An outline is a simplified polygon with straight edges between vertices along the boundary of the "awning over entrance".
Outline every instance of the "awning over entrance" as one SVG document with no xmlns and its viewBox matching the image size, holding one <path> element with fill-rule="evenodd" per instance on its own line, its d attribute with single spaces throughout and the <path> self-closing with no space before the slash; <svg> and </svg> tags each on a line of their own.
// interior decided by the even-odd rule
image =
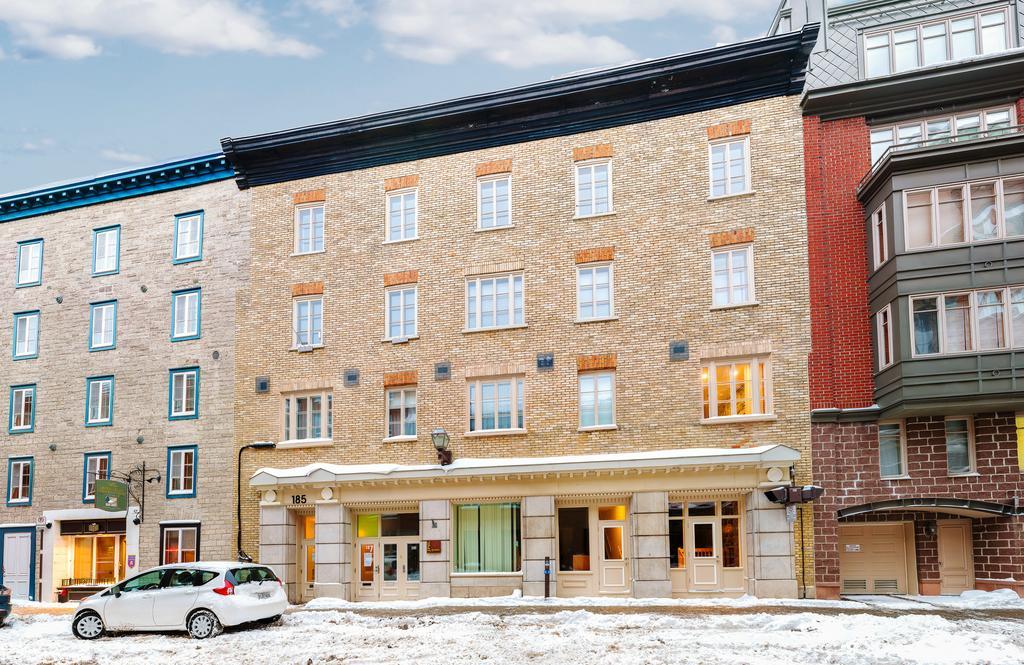
<svg viewBox="0 0 1024 665">
<path fill-rule="evenodd" d="M 909 498 L 889 500 L 870 503 L 843 509 L 837 512 L 837 517 L 841 519 L 868 513 L 907 510 L 953 514 L 974 517 L 1009 516 L 1024 514 L 1024 507 L 1020 508 L 1010 505 L 991 502 L 945 497 L 927 497 L 925 498 Z"/>
<path fill-rule="evenodd" d="M 430 480 L 459 477 L 464 478 L 499 475 L 508 476 L 531 474 L 583 473 L 588 472 L 715 468 L 768 467 L 786 467 L 799 460 L 799 452 L 782 444 L 743 448 L 697 448 L 606 454 L 523 458 L 458 458 L 450 465 L 403 465 L 387 464 L 341 465 L 320 463 L 294 468 L 261 468 L 251 477 L 250 484 L 255 487 L 268 488 L 281 485 L 345 483 L 386 480 Z"/>
</svg>

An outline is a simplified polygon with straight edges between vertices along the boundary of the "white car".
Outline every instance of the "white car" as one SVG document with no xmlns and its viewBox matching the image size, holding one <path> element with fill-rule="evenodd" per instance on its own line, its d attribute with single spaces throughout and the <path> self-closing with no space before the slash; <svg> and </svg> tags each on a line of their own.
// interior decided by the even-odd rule
<svg viewBox="0 0 1024 665">
<path fill-rule="evenodd" d="M 258 565 L 232 562 L 196 562 L 185 564 L 167 565 L 151 569 L 91 596 L 81 602 L 72 620 L 72 631 L 79 639 L 95 639 L 110 631 L 159 631 L 186 630 L 193 638 L 204 639 L 219 634 L 223 627 L 259 621 L 269 623 L 277 621 L 287 607 L 287 596 L 282 584 L 270 568 Z"/>
</svg>

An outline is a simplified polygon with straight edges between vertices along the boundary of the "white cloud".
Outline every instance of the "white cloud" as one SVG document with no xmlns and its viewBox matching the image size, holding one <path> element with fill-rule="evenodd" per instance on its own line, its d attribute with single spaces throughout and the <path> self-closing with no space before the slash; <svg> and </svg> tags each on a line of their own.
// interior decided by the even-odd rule
<svg viewBox="0 0 1024 665">
<path fill-rule="evenodd" d="M 32 153 L 44 152 L 56 147 L 57 143 L 55 139 L 46 137 L 36 140 L 25 140 L 20 146 L 21 151 Z"/>
<path fill-rule="evenodd" d="M 338 25 L 343 28 L 350 27 L 362 19 L 365 13 L 361 6 L 354 0 L 300 0 L 301 4 L 307 8 L 333 18 Z"/>
<path fill-rule="evenodd" d="M 711 31 L 711 35 L 716 41 L 716 45 L 721 45 L 734 43 L 738 41 L 738 37 L 736 29 L 730 25 L 720 24 L 713 27 Z"/>
<path fill-rule="evenodd" d="M 320 52 L 315 46 L 276 34 L 257 10 L 240 6 L 237 0 L 1 0 L 0 5 L 0 22 L 6 25 L 12 37 L 15 54 L 23 56 L 46 56 L 67 59 L 79 59 L 98 55 L 102 50 L 101 42 L 111 39 L 124 39 L 173 54 L 192 55 L 219 52 L 252 52 L 267 55 L 311 57 Z"/>
<path fill-rule="evenodd" d="M 118 149 L 105 149 L 100 152 L 100 156 L 111 161 L 127 164 L 135 164 L 150 161 L 147 156 Z"/>
</svg>

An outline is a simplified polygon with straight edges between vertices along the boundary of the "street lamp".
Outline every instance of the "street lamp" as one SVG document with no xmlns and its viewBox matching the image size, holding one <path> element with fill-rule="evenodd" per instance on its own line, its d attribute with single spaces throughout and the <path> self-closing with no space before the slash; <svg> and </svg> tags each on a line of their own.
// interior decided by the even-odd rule
<svg viewBox="0 0 1024 665">
<path fill-rule="evenodd" d="M 244 445 L 240 447 L 238 452 L 237 475 L 236 509 L 237 517 L 237 557 L 240 562 L 252 563 L 252 557 L 243 551 L 242 546 L 242 529 L 241 506 L 241 466 L 242 452 L 247 449 L 252 448 L 259 449 L 276 448 L 276 443 L 268 441 L 262 441 Z"/>
<path fill-rule="evenodd" d="M 431 433 L 431 440 L 437 452 L 439 463 L 443 466 L 452 464 L 453 460 L 453 456 L 449 446 L 450 438 L 447 432 L 442 428 L 434 428 Z"/>
</svg>

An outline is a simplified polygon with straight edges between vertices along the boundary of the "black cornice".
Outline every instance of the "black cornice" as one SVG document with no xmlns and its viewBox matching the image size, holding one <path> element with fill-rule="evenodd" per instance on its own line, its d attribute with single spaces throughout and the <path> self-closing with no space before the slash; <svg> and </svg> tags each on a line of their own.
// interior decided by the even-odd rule
<svg viewBox="0 0 1024 665">
<path fill-rule="evenodd" d="M 265 134 L 221 140 L 224 151 L 236 170 L 236 181 L 241 188 L 497 146 L 624 125 L 801 92 L 807 60 L 818 34 L 816 23 L 796 32 L 500 91 L 411 108 Z"/>
</svg>

